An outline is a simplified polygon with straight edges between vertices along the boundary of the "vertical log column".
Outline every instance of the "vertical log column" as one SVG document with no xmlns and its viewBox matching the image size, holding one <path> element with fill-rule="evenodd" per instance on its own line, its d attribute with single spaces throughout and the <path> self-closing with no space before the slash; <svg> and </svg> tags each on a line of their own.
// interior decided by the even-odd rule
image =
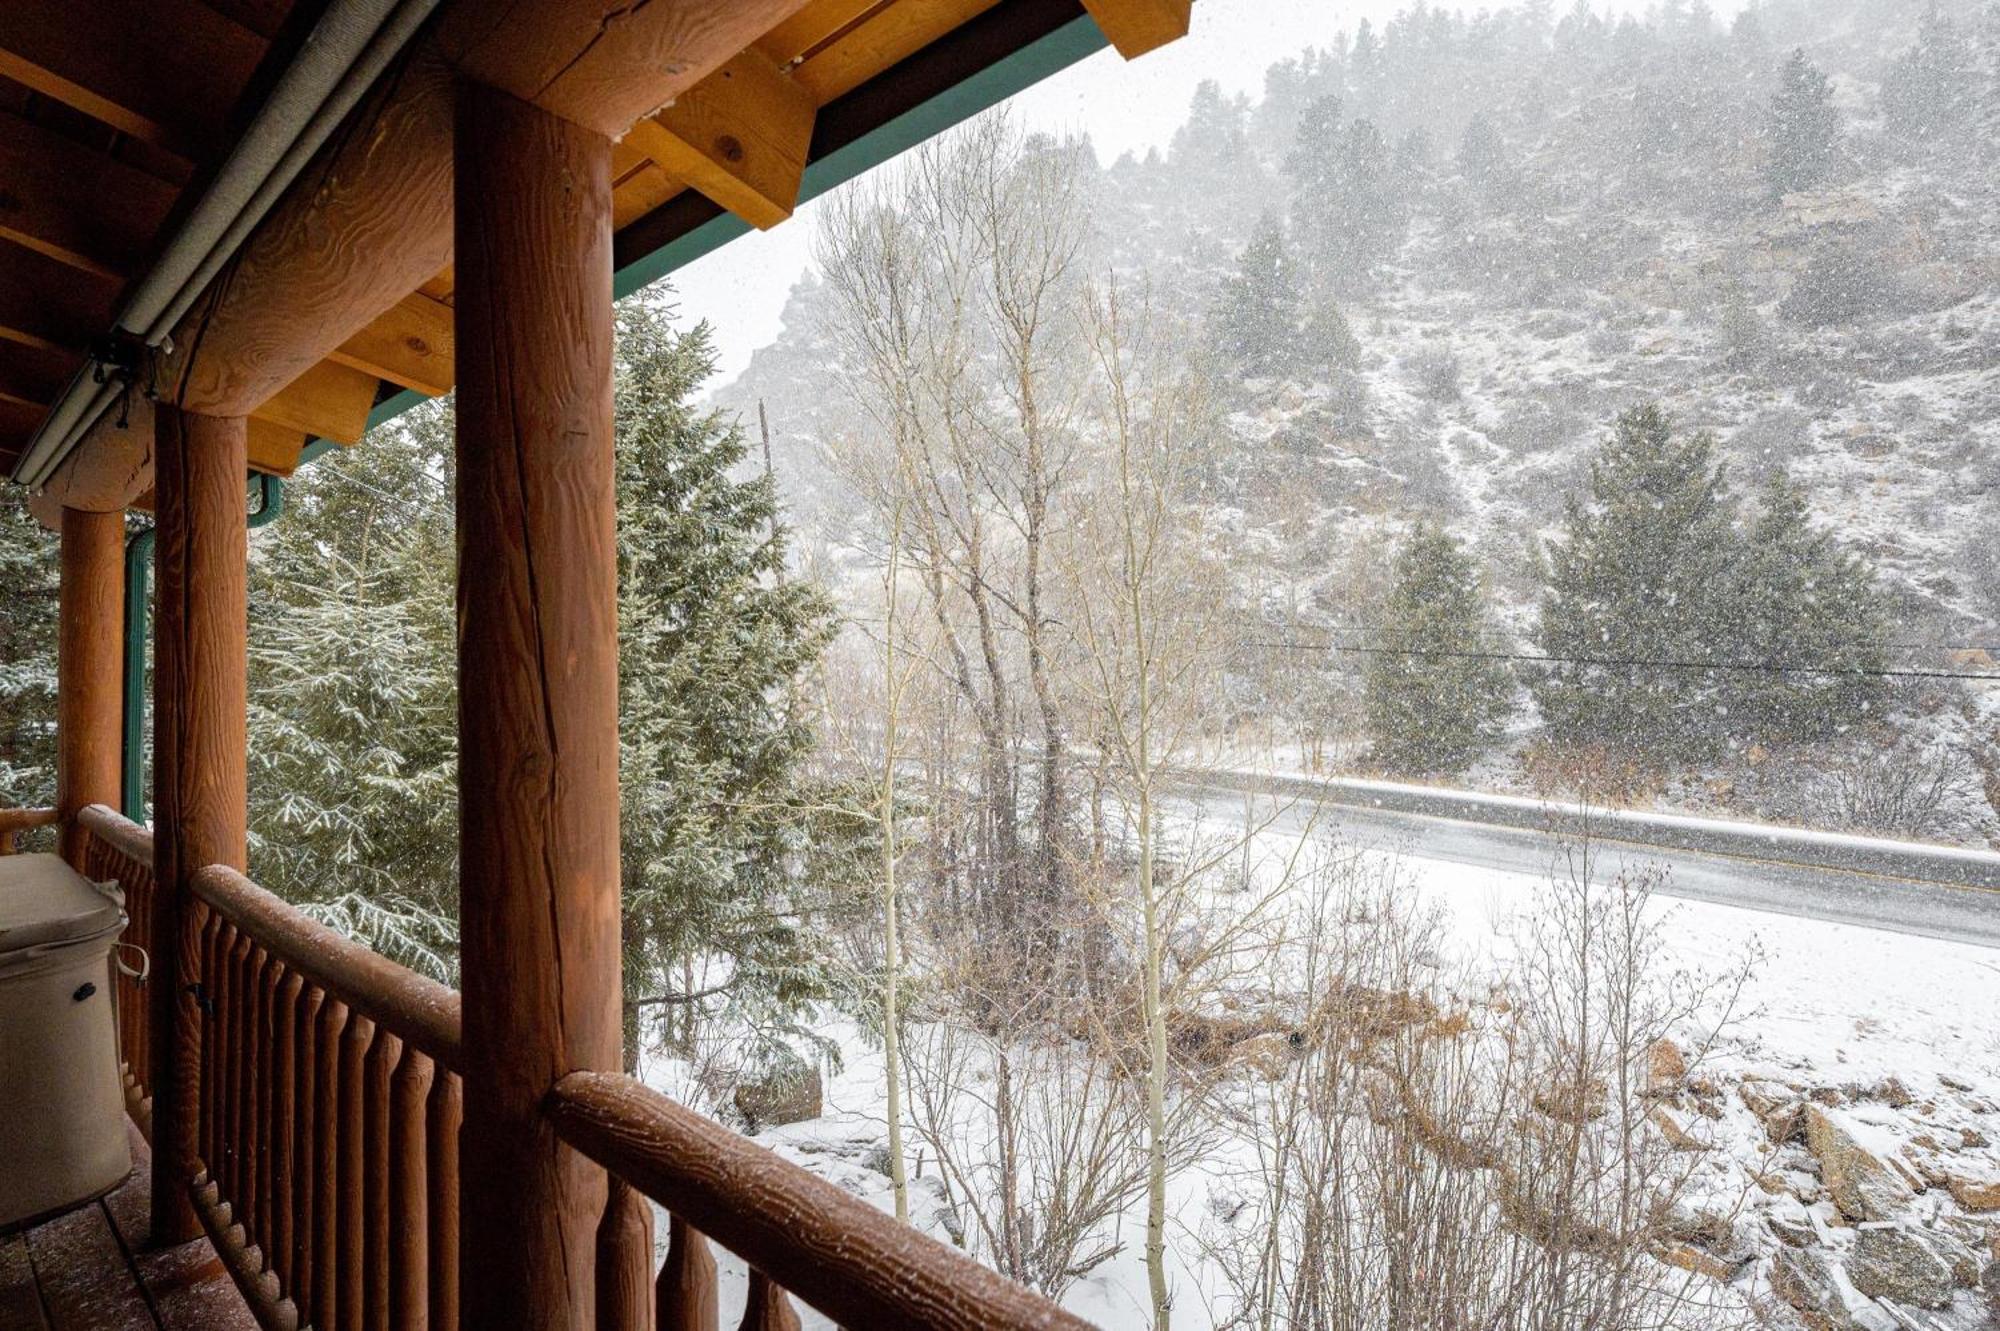
<svg viewBox="0 0 2000 1331">
<path fill-rule="evenodd" d="M 58 645 L 58 748 L 56 804 L 60 818 L 62 856 L 81 871 L 86 836 L 75 820 L 78 811 L 92 803 L 118 805 L 121 763 L 123 580 L 123 512 L 96 513 L 64 508 L 61 517 L 59 640 Z"/>
<path fill-rule="evenodd" d="M 187 1193 L 198 1154 L 196 1143 L 201 1038 L 198 941 L 190 928 L 190 877 L 211 862 L 245 868 L 247 831 L 246 680 L 246 421 L 205 417 L 162 406 L 156 413 L 157 597 L 154 688 L 155 854 L 154 958 L 150 997 L 153 1116 L 152 1224 L 156 1243 L 180 1243 L 201 1232 Z"/>
<path fill-rule="evenodd" d="M 558 1141 L 539 1109 L 547 1088 L 570 1070 L 620 1068 L 620 1020 L 615 523 L 612 443 L 610 141 L 494 90 L 466 84 L 458 93 L 455 152 L 461 840 L 464 1112 L 461 1152 L 462 1295 L 467 1326 L 590 1327 L 594 1298 L 594 1234 L 606 1200 L 603 1172 Z"/>
</svg>

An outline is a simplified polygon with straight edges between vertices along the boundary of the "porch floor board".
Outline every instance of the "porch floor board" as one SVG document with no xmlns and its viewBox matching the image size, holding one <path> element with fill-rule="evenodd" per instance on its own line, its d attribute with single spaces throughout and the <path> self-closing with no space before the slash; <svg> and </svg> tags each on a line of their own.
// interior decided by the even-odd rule
<svg viewBox="0 0 2000 1331">
<path fill-rule="evenodd" d="M 255 1331 L 256 1322 L 206 1236 L 173 1248 L 156 1249 L 146 1246 L 150 1180 L 150 1152 L 136 1127 L 127 1122 L 136 1166 L 124 1182 L 105 1197 L 19 1233 L 0 1239 L 0 1331 Z"/>
</svg>

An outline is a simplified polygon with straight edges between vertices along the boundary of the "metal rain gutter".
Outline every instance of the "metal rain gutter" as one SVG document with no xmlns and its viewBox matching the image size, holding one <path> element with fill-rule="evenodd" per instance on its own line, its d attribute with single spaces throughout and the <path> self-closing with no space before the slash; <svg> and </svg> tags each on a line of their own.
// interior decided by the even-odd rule
<svg viewBox="0 0 2000 1331">
<path fill-rule="evenodd" d="M 437 0 L 333 0 L 171 243 L 126 302 L 116 327 L 152 348 L 166 343 L 172 328 L 432 10 Z M 16 481 L 33 487 L 42 485 L 124 389 L 116 375 L 106 375 L 90 360 L 74 375 L 41 424 L 13 474 Z"/>
</svg>

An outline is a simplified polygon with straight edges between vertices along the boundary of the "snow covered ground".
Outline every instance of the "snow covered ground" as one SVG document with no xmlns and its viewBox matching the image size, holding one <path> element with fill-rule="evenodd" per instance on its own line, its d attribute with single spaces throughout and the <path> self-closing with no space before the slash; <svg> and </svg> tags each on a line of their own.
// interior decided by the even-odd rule
<svg viewBox="0 0 2000 1331">
<path fill-rule="evenodd" d="M 1708 903 L 1654 898 L 1649 907 L 1673 967 L 1719 975 L 1753 956 L 1749 979 L 1699 1072 L 1719 1091 L 1690 1106 L 1685 1121 L 1712 1146 L 1698 1164 L 1697 1192 L 1735 1202 L 1753 1231 L 1731 1277 L 1709 1288 L 1739 1311 L 1768 1290 L 1768 1258 L 1781 1250 L 1773 1235 L 1789 1220 L 1851 1247 L 1848 1225 L 1811 1175 L 1816 1168 L 1802 1143 L 1772 1143 L 1752 1100 L 1758 1087 L 1817 1101 L 1909 1180 L 1929 1221 L 1961 1214 L 1943 1175 L 2000 1181 L 2000 1100 L 2000 950 Z M 849 1026 L 826 1031 L 843 1049 L 844 1067 L 826 1081 L 822 1117 L 765 1131 L 756 1140 L 888 1210 L 882 1057 Z M 1547 879 L 1517 872 L 1427 861 L 1384 849 L 1363 852 L 1442 911 L 1454 960 L 1500 973 L 1513 961 L 1519 921 L 1551 887 Z M 1175 1177 L 1172 1187 L 1175 1325 L 1193 1330 L 1213 1326 L 1227 1305 L 1220 1271 L 1196 1254 L 1221 1194 L 1240 1183 L 1241 1150 L 1226 1146 Z M 1124 1249 L 1070 1290 L 1066 1305 L 1102 1326 L 1135 1331 L 1147 1324 L 1141 1202 L 1119 1221 Z M 943 1203 L 934 1162 L 917 1159 L 912 1145 L 912 1210 L 915 1221 L 947 1242 L 961 1228 Z M 723 1256 L 724 1325 L 740 1310 L 745 1280 L 741 1264 Z M 1258 852 L 1274 859 L 1290 852 L 1290 839 L 1267 833 Z M 668 1093 L 684 1092 L 670 1064 L 648 1073 Z M 1697 1047 L 1711 1034 L 1709 1013 L 1684 1038 Z"/>
</svg>

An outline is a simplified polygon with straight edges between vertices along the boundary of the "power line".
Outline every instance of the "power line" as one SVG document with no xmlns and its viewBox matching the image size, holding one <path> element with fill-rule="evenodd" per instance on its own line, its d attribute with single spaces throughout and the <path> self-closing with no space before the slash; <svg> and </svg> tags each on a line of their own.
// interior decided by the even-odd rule
<svg viewBox="0 0 2000 1331">
<path fill-rule="evenodd" d="M 1782 674 L 1791 673 L 1882 678 L 1946 679 L 2000 681 L 2000 673 L 1896 668 L 1868 668 L 1773 662 L 1694 661 L 1628 657 L 1574 657 L 1535 653 L 1380 647 L 1333 643 L 1251 641 L 1243 645 L 1283 650 L 1306 650 L 1382 656 L 1483 660 L 1625 668 L 1713 670 Z"/>
</svg>

